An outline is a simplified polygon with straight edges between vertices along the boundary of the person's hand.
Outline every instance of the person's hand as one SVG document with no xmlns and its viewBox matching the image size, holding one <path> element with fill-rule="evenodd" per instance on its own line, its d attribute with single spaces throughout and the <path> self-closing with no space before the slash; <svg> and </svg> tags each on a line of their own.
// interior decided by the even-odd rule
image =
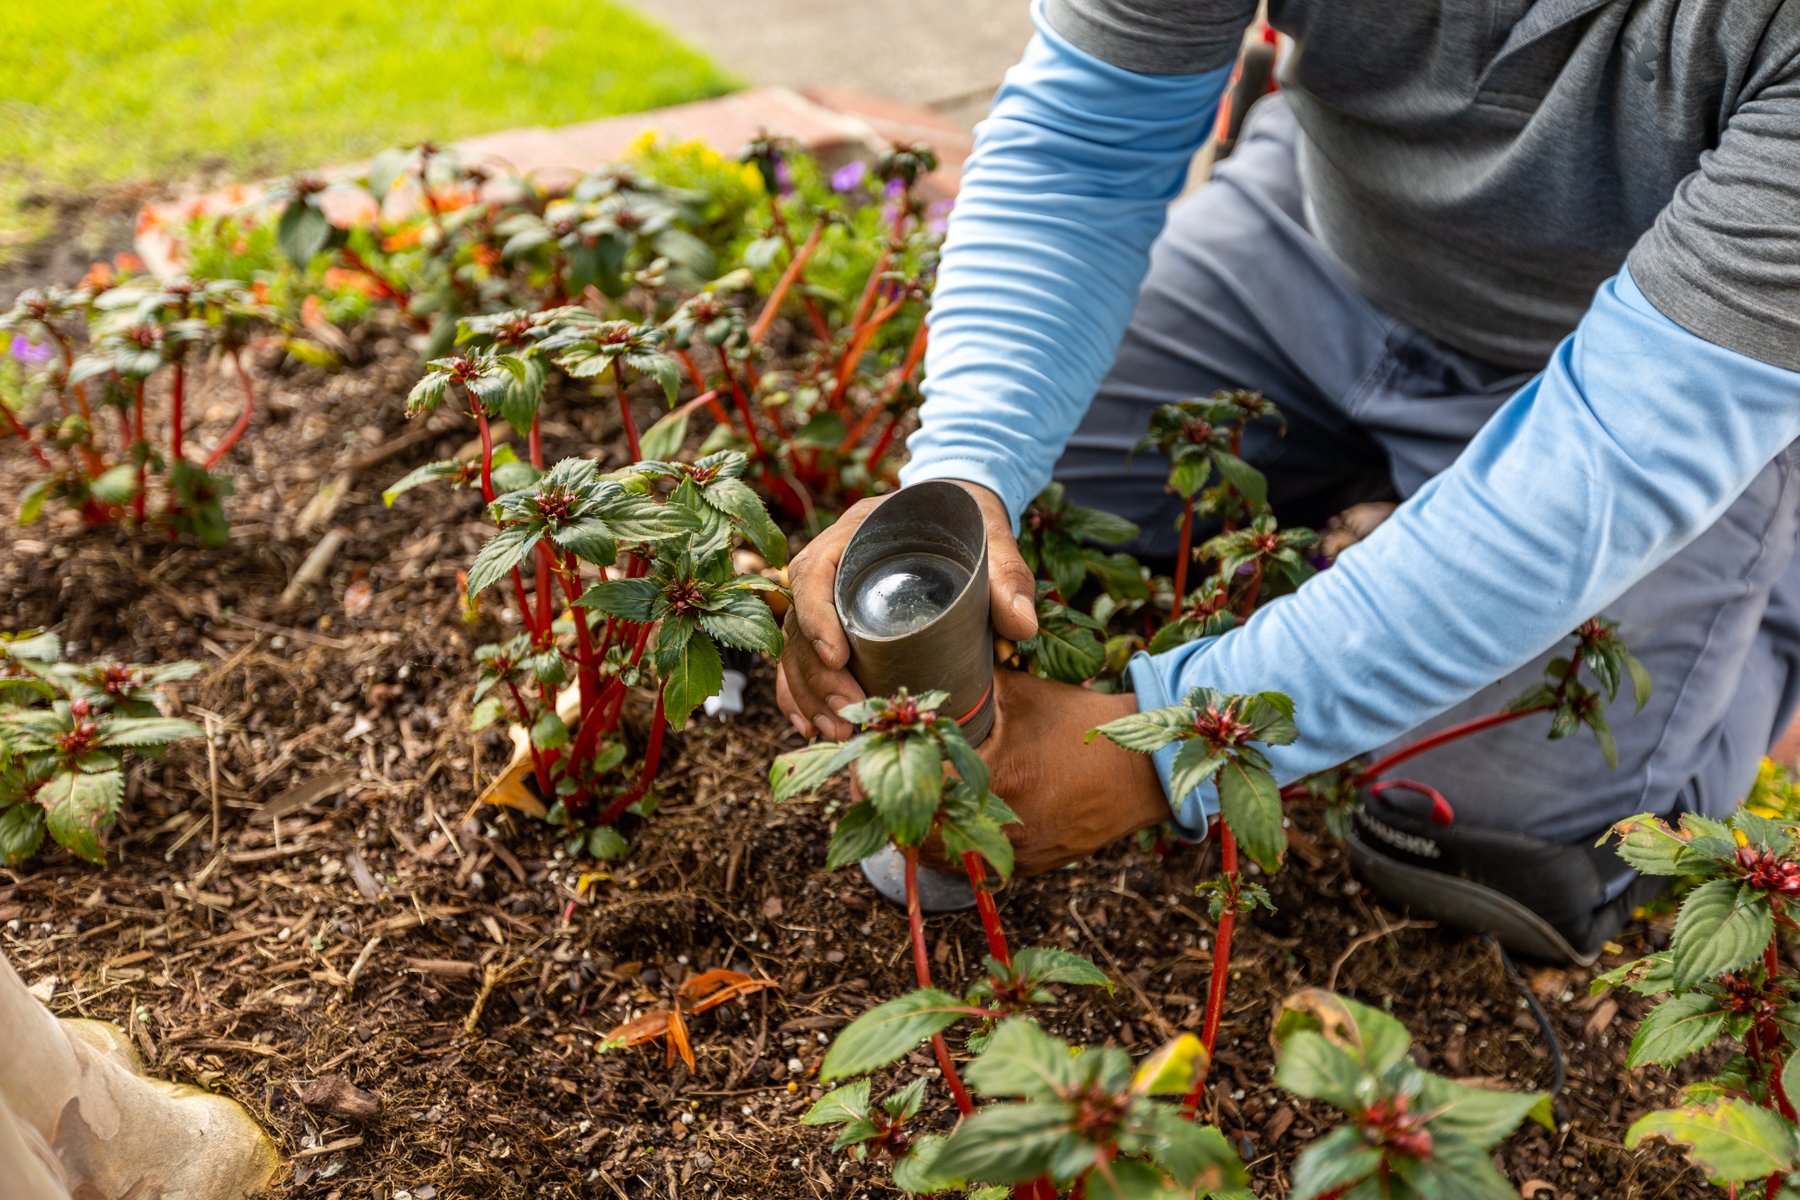
<svg viewBox="0 0 1800 1200">
<path fill-rule="evenodd" d="M 996 718 L 991 734 L 977 750 L 990 769 L 990 788 L 1018 814 L 1024 824 L 1005 826 L 1015 850 L 1015 873 L 1023 877 L 1046 872 L 1088 856 L 1115 841 L 1170 818 L 1170 807 L 1150 756 L 1126 750 L 1103 737 L 1086 742 L 1088 730 L 1138 710 L 1133 696 L 1105 694 L 1004 669 L 996 672 Z"/>
<path fill-rule="evenodd" d="M 785 649 L 777 675 L 777 703 L 801 735 L 845 739 L 854 733 L 852 726 L 837 715 L 839 710 L 864 698 L 864 692 L 847 669 L 850 649 L 835 608 L 834 591 L 838 563 L 852 534 L 886 496 L 859 501 L 791 561 L 788 571 L 794 601 L 784 626 Z M 978 485 L 957 481 L 975 497 L 986 519 L 991 620 L 998 634 L 1018 642 L 1036 633 L 1035 579 L 1021 558 L 1004 503 L 991 491 Z"/>
</svg>

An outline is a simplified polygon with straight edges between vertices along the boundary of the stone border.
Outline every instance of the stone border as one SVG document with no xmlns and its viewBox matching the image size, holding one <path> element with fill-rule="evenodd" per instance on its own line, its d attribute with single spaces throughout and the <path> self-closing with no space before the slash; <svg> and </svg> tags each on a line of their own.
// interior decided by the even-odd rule
<svg viewBox="0 0 1800 1200">
<path fill-rule="evenodd" d="M 810 153 L 831 158 L 874 152 L 894 141 L 926 141 L 936 149 L 942 164 L 924 184 L 928 193 L 942 197 L 953 195 L 972 144 L 969 134 L 960 126 L 929 110 L 834 89 L 816 88 L 798 92 L 782 87 L 758 87 L 707 100 L 561 127 L 527 127 L 483 135 L 454 143 L 454 149 L 466 160 L 495 166 L 515 175 L 529 175 L 552 191 L 619 157 L 640 135 L 653 130 L 675 141 L 699 140 L 725 153 L 734 153 L 762 130 L 790 138 Z M 257 198 L 264 184 L 247 184 L 147 205 L 140 213 L 134 249 L 153 272 L 166 276 L 180 271 L 179 247 L 171 233 L 196 216 L 227 212 Z M 353 202 L 338 216 L 347 221 L 368 215 Z"/>
</svg>

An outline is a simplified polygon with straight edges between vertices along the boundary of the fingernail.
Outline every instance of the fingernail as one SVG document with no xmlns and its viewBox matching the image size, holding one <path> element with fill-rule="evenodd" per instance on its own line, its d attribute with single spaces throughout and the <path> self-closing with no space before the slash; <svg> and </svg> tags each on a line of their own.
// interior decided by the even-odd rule
<svg viewBox="0 0 1800 1200">
<path fill-rule="evenodd" d="M 834 694 L 828 697 L 827 701 L 827 705 L 833 713 L 841 714 L 841 711 L 852 703 L 849 699 L 843 696 Z"/>
<path fill-rule="evenodd" d="M 803 737 L 811 737 L 811 729 L 802 717 L 796 716 L 791 716 L 790 722 L 796 733 Z"/>
<path fill-rule="evenodd" d="M 822 639 L 816 639 L 813 643 L 816 655 L 822 662 L 832 663 L 833 661 L 828 644 Z"/>
<path fill-rule="evenodd" d="M 1034 606 L 1030 600 L 1022 595 L 1015 595 L 1010 602 L 1010 606 L 1014 614 L 1019 620 L 1029 622 L 1035 625 L 1036 617 Z"/>
<path fill-rule="evenodd" d="M 834 728 L 835 722 L 830 718 L 823 716 L 818 716 L 814 722 L 820 736 L 830 739 L 835 737 Z"/>
</svg>

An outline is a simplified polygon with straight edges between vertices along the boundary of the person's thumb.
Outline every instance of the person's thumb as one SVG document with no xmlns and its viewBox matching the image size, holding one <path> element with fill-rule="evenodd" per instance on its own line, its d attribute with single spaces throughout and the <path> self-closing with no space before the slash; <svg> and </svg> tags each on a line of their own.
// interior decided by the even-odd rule
<svg viewBox="0 0 1800 1200">
<path fill-rule="evenodd" d="M 990 600 L 993 626 L 1001 635 L 1016 642 L 1035 636 L 1038 627 L 1036 612 L 1036 580 L 1019 553 L 1016 543 L 1008 530 L 997 536 L 990 532 L 989 546 Z"/>
</svg>

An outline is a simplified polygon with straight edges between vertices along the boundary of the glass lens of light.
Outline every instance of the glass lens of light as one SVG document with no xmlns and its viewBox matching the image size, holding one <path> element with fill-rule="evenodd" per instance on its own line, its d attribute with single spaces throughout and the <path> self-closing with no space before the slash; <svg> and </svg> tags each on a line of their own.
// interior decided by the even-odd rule
<svg viewBox="0 0 1800 1200">
<path fill-rule="evenodd" d="M 922 628 L 946 611 L 968 581 L 971 573 L 956 560 L 926 552 L 907 552 L 873 563 L 857 580 L 852 590 L 850 618 L 859 633 L 874 637 L 895 637 Z"/>
</svg>

